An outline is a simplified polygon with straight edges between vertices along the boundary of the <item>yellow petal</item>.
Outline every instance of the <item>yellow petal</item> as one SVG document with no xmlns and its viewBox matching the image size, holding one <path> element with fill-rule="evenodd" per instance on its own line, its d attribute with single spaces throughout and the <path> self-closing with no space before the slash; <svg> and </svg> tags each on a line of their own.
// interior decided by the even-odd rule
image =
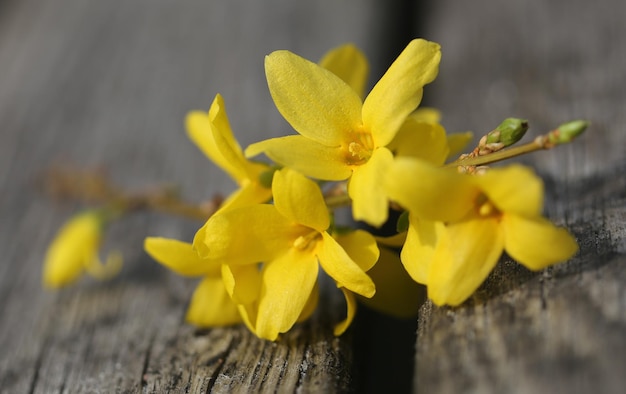
<svg viewBox="0 0 626 394">
<path fill-rule="evenodd" d="M 265 62 L 266 75 L 269 89 L 276 106 L 279 111 L 291 126 L 302 135 L 327 146 L 338 146 L 343 140 L 346 133 L 357 128 L 361 125 L 361 100 L 356 92 L 352 88 L 331 72 L 319 66 L 288 51 L 281 50 L 272 53 L 266 57 Z"/>
<path fill-rule="evenodd" d="M 482 220 L 472 220 L 447 226 L 447 231 L 439 236 L 434 258 L 431 264 L 427 284 L 428 297 L 437 305 L 442 305 L 446 304 L 454 306 L 459 305 L 474 293 L 495 266 L 503 250 L 504 240 L 503 232 L 499 230 L 497 219 L 484 219 Z"/>
<path fill-rule="evenodd" d="M 317 280 L 318 266 L 315 256 L 310 253 L 304 253 L 291 248 L 288 252 L 265 265 L 262 272 L 262 286 L 256 323 L 256 333 L 259 337 L 270 340 L 276 340 L 278 334 L 288 331 L 296 322 L 305 307 Z"/>
<path fill-rule="evenodd" d="M 351 259 L 365 272 L 371 269 L 377 262 L 380 254 L 376 240 L 371 234 L 363 230 L 358 229 L 347 234 L 341 235 L 336 237 L 337 242 L 346 252 Z"/>
<path fill-rule="evenodd" d="M 234 265 L 222 264 L 221 269 L 222 278 L 225 288 L 233 302 L 240 304 L 250 304 L 257 300 L 260 294 L 261 280 L 260 268 L 256 265 Z"/>
<path fill-rule="evenodd" d="M 272 160 L 283 165 L 294 169 L 306 175 L 317 179 L 328 180 L 342 180 L 346 179 L 351 175 L 352 171 L 347 163 L 344 155 L 338 146 L 330 147 L 301 136 L 289 136 L 271 139 L 252 144 L 247 148 L 245 152 L 248 157 L 252 157 L 264 152 Z"/>
<path fill-rule="evenodd" d="M 203 327 L 207 327 L 229 325 L 238 323 L 242 321 L 236 305 L 231 301 L 219 276 L 217 277 L 205 277 L 200 283 L 193 293 L 191 301 L 186 314 L 186 321 L 197 326 Z"/>
<path fill-rule="evenodd" d="M 427 123 L 410 116 L 404 123 L 394 138 L 387 147 L 398 156 L 411 156 L 426 161 L 435 165 L 440 165 L 444 163 L 449 151 L 445 129 L 440 125 L 436 123 Z"/>
<path fill-rule="evenodd" d="M 384 188 L 380 187 L 386 175 L 389 167 L 393 162 L 393 155 L 387 148 L 378 148 L 373 153 L 368 162 L 355 168 L 348 184 L 348 193 L 353 202 L 353 216 L 355 220 L 362 220 L 373 226 L 378 227 L 382 225 L 387 220 L 388 214 L 388 199 Z"/>
<path fill-rule="evenodd" d="M 335 326 L 333 331 L 335 336 L 339 336 L 343 334 L 351 324 L 353 320 L 356 313 L 357 307 L 357 303 L 354 294 L 345 288 L 342 287 L 340 288 L 344 295 L 346 301 L 347 313 L 346 318 Z"/>
<path fill-rule="evenodd" d="M 299 173 L 288 168 L 283 168 L 275 173 L 272 183 L 272 190 L 274 197 L 274 204 L 276 208 L 282 215 L 296 223 L 309 227 L 321 232 L 326 230 L 330 224 L 330 220 L 329 213 L 320 189 L 316 183 L 308 179 Z"/>
<path fill-rule="evenodd" d="M 193 248 L 191 244 L 173 239 L 157 237 L 147 237 L 144 241 L 144 249 L 153 259 L 180 275 L 187 276 L 204 276 L 202 275 L 216 276 L 220 276 L 220 261 L 201 259 Z"/>
<path fill-rule="evenodd" d="M 378 243 L 382 245 L 394 248 L 398 248 L 403 246 L 407 237 L 407 232 L 406 231 L 390 236 L 386 237 L 376 236 L 375 238 Z"/>
<path fill-rule="evenodd" d="M 372 90 L 365 100 L 362 113 L 363 123 L 372 134 L 376 146 L 385 146 L 392 140 L 406 118 L 411 113 L 417 108 L 422 98 L 423 86 L 434 80 L 437 75 L 441 54 L 439 45 L 422 39 L 415 39 L 409 43 Z"/>
<path fill-rule="evenodd" d="M 122 254 L 118 251 L 114 251 L 108 254 L 106 261 L 103 264 L 97 256 L 92 260 L 87 261 L 84 268 L 87 273 L 94 278 L 100 280 L 107 280 L 117 275 L 121 270 L 123 263 Z"/>
<path fill-rule="evenodd" d="M 297 322 L 302 322 L 308 319 L 314 312 L 318 304 L 319 298 L 319 283 L 320 282 L 316 281 L 312 291 L 300 315 L 297 320 Z"/>
<path fill-rule="evenodd" d="M 567 260 L 574 256 L 579 249 L 575 239 L 566 229 L 557 227 L 549 221 L 539 216 L 530 218 L 512 214 L 505 214 L 502 221 L 505 237 L 505 250 L 511 257 L 531 270 L 539 270 L 553 264 Z"/>
<path fill-rule="evenodd" d="M 410 116 L 416 120 L 417 120 L 429 123 L 440 123 L 441 115 L 440 111 L 434 108 L 430 107 L 420 107 L 413 112 Z"/>
<path fill-rule="evenodd" d="M 461 154 L 462 152 L 473 138 L 473 133 L 468 131 L 469 132 L 458 133 L 454 133 L 447 136 L 447 142 L 449 149 L 448 158 L 451 159 Z"/>
<path fill-rule="evenodd" d="M 209 114 L 197 111 L 190 112 L 186 118 L 186 127 L 188 136 L 195 144 L 206 156 L 238 182 L 248 177 L 246 168 L 247 162 L 239 145 L 234 138 L 227 119 L 223 100 L 221 96 L 217 95 L 212 104 Z"/>
<path fill-rule="evenodd" d="M 330 71 L 339 77 L 347 84 L 362 98 L 364 95 L 364 91 L 369 69 L 368 63 L 366 58 L 362 52 L 352 44 L 345 44 L 326 53 L 319 63 L 320 66 Z"/>
<path fill-rule="evenodd" d="M 444 223 L 420 220 L 413 215 L 409 215 L 409 228 L 407 233 L 406 240 L 401 252 L 401 259 L 404 267 L 413 280 L 422 284 L 427 284 L 429 270 L 434 257 L 438 236 L 444 229 Z"/>
<path fill-rule="evenodd" d="M 278 212 L 273 205 L 261 205 L 240 208 L 215 215 L 208 220 L 203 230 L 205 248 L 197 250 L 201 257 L 223 261 L 229 264 L 252 264 L 271 260 L 282 254 L 293 245 L 293 241 L 302 234 L 302 227 L 295 225 Z"/>
<path fill-rule="evenodd" d="M 485 175 L 475 178 L 491 202 L 501 211 L 530 216 L 536 216 L 541 213 L 543 204 L 543 183 L 541 179 L 535 175 L 531 169 L 523 166 L 514 164 L 506 167 L 490 169 Z"/>
<path fill-rule="evenodd" d="M 361 297 L 359 301 L 370 308 L 386 314 L 400 318 L 408 318 L 416 315 L 419 309 L 425 300 L 425 288 L 412 280 L 403 267 L 397 252 L 383 247 L 381 250 L 381 256 L 380 260 L 368 273 L 374 281 L 376 285 L 376 294 L 371 298 L 365 298 Z"/>
<path fill-rule="evenodd" d="M 317 255 L 320 264 L 326 273 L 334 279 L 338 284 L 338 286 L 343 286 L 356 293 L 368 297 L 374 296 L 375 291 L 375 287 L 374 283 L 371 279 L 350 257 L 346 252 L 328 233 L 323 232 L 323 240 L 317 250 Z"/>
<path fill-rule="evenodd" d="M 62 226 L 49 246 L 45 257 L 43 271 L 43 283 L 45 287 L 55 288 L 67 285 L 77 280 L 87 265 L 98 259 L 98 250 L 100 246 L 102 234 L 103 219 L 98 211 L 90 210 L 75 215 Z"/>
<path fill-rule="evenodd" d="M 390 199 L 395 201 L 420 219 L 434 221 L 457 221 L 466 215 L 468 211 L 474 207 L 474 203 L 481 191 L 472 181 L 472 177 L 462 175 L 450 170 L 436 167 L 417 159 L 406 157 L 398 157 L 390 167 L 384 179 L 384 187 Z"/>
<path fill-rule="evenodd" d="M 259 183 L 255 182 L 250 182 L 245 184 L 239 189 L 234 192 L 221 204 L 218 212 L 222 212 L 233 209 L 267 202 L 271 199 L 272 195 L 271 189 L 265 187 Z"/>
</svg>

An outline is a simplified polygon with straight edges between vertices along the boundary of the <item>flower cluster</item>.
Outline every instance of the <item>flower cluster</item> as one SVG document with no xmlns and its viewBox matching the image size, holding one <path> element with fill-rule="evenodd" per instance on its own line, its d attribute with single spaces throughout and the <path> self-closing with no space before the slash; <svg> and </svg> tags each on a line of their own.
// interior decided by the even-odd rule
<svg viewBox="0 0 626 394">
<path fill-rule="evenodd" d="M 201 327 L 243 323 L 260 338 L 274 340 L 313 313 L 318 303 L 319 279 L 322 273 L 333 281 L 346 299 L 346 317 L 333 328 L 336 335 L 343 333 L 353 320 L 358 299 L 373 308 L 398 316 L 412 316 L 418 309 L 419 284 L 426 285 L 428 297 L 437 305 L 458 305 L 471 296 L 489 274 L 504 251 L 529 269 L 537 270 L 573 257 L 578 247 L 572 235 L 542 217 L 543 188 L 541 180 L 529 169 L 518 165 L 489 169 L 484 165 L 515 155 L 515 148 L 503 149 L 520 140 L 527 128 L 527 122 L 511 118 L 483 138 L 475 151 L 449 164 L 449 159 L 458 154 L 472 137 L 471 133 L 446 135 L 435 109 L 419 108 L 424 86 L 436 79 L 441 56 L 440 45 L 419 38 L 410 42 L 366 97 L 364 93 L 369 67 L 364 55 L 351 44 L 330 51 L 316 64 L 286 50 L 271 53 L 264 61 L 269 90 L 278 110 L 298 134 L 257 142 L 242 150 L 232 132 L 222 96 L 217 95 L 208 112 L 191 112 L 185 121 L 189 138 L 239 185 L 237 190 L 228 197 L 197 232 L 192 242 L 156 237 L 146 238 L 144 248 L 154 259 L 180 275 L 203 278 L 193 294 L 186 320 Z M 399 211 L 398 233 L 386 238 L 376 237 L 352 223 L 339 223 L 334 209 L 350 204 L 353 219 L 377 228 L 389 220 L 389 211 Z M 532 142 L 535 149 L 544 149 L 571 139 L 586 127 L 586 122 L 571 122 Z M 271 160 L 270 164 L 252 160 L 262 154 Z"/>
</svg>

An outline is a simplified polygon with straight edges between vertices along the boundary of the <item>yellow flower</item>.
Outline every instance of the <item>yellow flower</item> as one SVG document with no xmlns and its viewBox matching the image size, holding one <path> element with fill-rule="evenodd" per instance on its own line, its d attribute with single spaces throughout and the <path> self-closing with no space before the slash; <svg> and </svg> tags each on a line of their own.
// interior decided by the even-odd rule
<svg viewBox="0 0 626 394">
<path fill-rule="evenodd" d="M 97 279 L 107 279 L 118 273 L 121 268 L 122 260 L 119 253 L 111 253 L 104 264 L 99 260 L 98 253 L 102 240 L 103 227 L 105 223 L 105 216 L 101 211 L 90 210 L 76 215 L 63 225 L 48 248 L 44 262 L 43 275 L 43 283 L 45 287 L 52 288 L 62 287 L 75 281 L 85 271 Z"/>
<path fill-rule="evenodd" d="M 329 214 L 319 187 L 312 181 L 293 170 L 286 168 L 275 173 L 272 185 L 274 205 L 263 204 L 230 210 L 214 215 L 207 223 L 205 230 L 206 258 L 228 262 L 228 275 L 223 275 L 228 289 L 232 290 L 234 299 L 243 299 L 254 308 L 247 308 L 246 317 L 247 323 L 259 337 L 274 341 L 280 333 L 288 331 L 301 317 L 314 308 L 317 302 L 316 289 L 319 266 L 341 287 L 370 298 L 375 292 L 374 284 L 365 271 L 375 263 L 379 255 L 374 238 L 363 232 L 358 232 L 358 248 L 352 251 L 352 258 L 326 231 L 330 225 Z M 253 274 L 258 262 L 263 262 L 259 277 Z M 256 296 L 249 291 L 256 287 L 258 291 Z M 349 319 L 353 314 L 349 308 L 348 313 Z M 348 299 L 348 308 L 354 307 Z"/>
<path fill-rule="evenodd" d="M 199 111 L 190 112 L 187 117 L 186 122 L 187 131 L 190 139 L 204 152 L 206 156 L 227 173 L 239 185 L 239 189 L 230 195 L 222 204 L 219 210 L 222 211 L 244 206 L 252 205 L 268 201 L 271 197 L 271 189 L 261 184 L 261 175 L 270 170 L 268 165 L 247 160 L 244 156 L 240 146 L 234 137 L 227 115 L 222 95 L 217 94 L 207 114 Z M 203 249 L 204 226 L 198 230 L 193 243 L 194 248 Z"/>
<path fill-rule="evenodd" d="M 205 225 L 197 231 L 193 244 L 167 238 L 147 237 L 144 243 L 144 249 L 157 261 L 180 275 L 196 277 L 204 277 L 194 292 L 185 320 L 193 324 L 204 327 L 234 324 L 242 321 L 237 305 L 231 298 L 222 279 L 221 261 L 202 258 L 197 253 L 204 248 Z M 240 187 L 226 199 L 217 212 L 222 212 L 244 206 L 252 205 L 267 201 L 271 198 L 271 189 L 261 183 L 261 175 L 270 169 L 267 165 L 250 161 L 245 158 L 240 146 L 234 137 L 227 115 L 223 98 L 217 94 L 208 112 L 193 111 L 187 115 L 186 124 L 188 136 L 206 156 L 227 173 Z"/>
<path fill-rule="evenodd" d="M 261 174 L 269 170 L 269 166 L 265 164 L 247 160 L 244 156 L 240 146 L 234 137 L 227 115 L 222 95 L 217 94 L 208 113 L 197 111 L 190 112 L 186 119 L 186 125 L 188 136 L 206 156 L 222 169 L 238 184 L 239 188 L 225 200 L 220 209 L 229 209 L 241 206 L 250 205 L 268 201 L 271 197 L 271 189 L 263 185 L 260 180 Z"/>
<path fill-rule="evenodd" d="M 300 135 L 271 139 L 254 144 L 245 149 L 248 157 L 264 153 L 273 160 L 315 178 L 326 180 L 344 180 L 350 178 L 348 192 L 353 201 L 353 217 L 358 220 L 364 220 L 377 227 L 386 221 L 388 204 L 387 197 L 380 185 L 386 169 L 393 159 L 392 152 L 385 147 L 391 142 L 409 114 L 414 111 L 421 101 L 424 86 L 436 77 L 441 53 L 439 44 L 417 39 L 411 42 L 390 67 L 363 102 L 355 90 L 332 72 L 287 51 L 276 51 L 266 57 L 265 66 L 269 89 L 278 110 Z"/>
<path fill-rule="evenodd" d="M 186 314 L 186 321 L 201 327 L 206 327 L 228 325 L 241 322 L 242 318 L 239 314 L 237 306 L 231 299 L 225 288 L 221 275 L 221 262 L 200 258 L 191 244 L 172 239 L 156 237 L 147 237 L 144 242 L 144 248 L 148 254 L 158 262 L 180 275 L 190 277 L 204 277 L 195 290 Z"/>
<path fill-rule="evenodd" d="M 528 169 L 518 165 L 497 169 L 491 169 L 483 176 L 461 175 L 414 160 L 405 158 L 396 160 L 385 185 L 390 197 L 410 211 L 410 224 L 406 242 L 401 255 L 403 264 L 413 279 L 428 286 L 428 297 L 437 305 L 458 305 L 468 298 L 481 284 L 496 264 L 504 249 L 511 257 L 531 270 L 538 270 L 570 258 L 579 250 L 575 240 L 564 228 L 558 228 L 541 216 L 543 200 L 543 183 Z M 412 178 L 417 180 L 410 183 L 405 181 Z"/>
</svg>

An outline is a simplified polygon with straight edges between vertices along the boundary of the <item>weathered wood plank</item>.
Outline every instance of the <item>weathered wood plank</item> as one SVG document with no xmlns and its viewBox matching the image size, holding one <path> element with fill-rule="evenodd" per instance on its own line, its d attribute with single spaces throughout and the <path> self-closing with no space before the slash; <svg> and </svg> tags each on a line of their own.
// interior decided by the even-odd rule
<svg viewBox="0 0 626 394">
<path fill-rule="evenodd" d="M 465 3 L 442 1 L 434 8 L 426 29 L 431 39 L 441 42 L 445 51 L 439 81 L 426 93 L 432 104 L 444 110 L 444 122 L 450 130 L 487 131 L 508 115 L 527 117 L 536 135 L 571 118 L 587 118 L 593 123 L 586 135 L 572 145 L 546 153 L 537 153 L 524 160 L 548 178 L 547 213 L 553 220 L 570 228 L 579 240 L 581 251 L 571 262 L 535 274 L 505 258 L 477 294 L 459 308 L 439 308 L 427 303 L 420 312 L 414 389 L 430 393 L 495 392 L 535 393 L 619 393 L 625 385 L 626 350 L 626 179 L 623 174 L 626 169 L 626 120 L 623 110 L 626 62 L 623 40 L 626 30 L 622 20 L 626 7 L 623 2 L 607 0 L 598 1 L 508 2 L 482 0 Z"/>
<path fill-rule="evenodd" d="M 37 188 L 37 181 L 50 163 L 60 161 L 107 168 L 112 180 L 128 188 L 141 188 L 159 181 L 176 182 L 190 199 L 199 200 L 232 190 L 235 186 L 184 137 L 183 115 L 191 109 L 207 109 L 216 93 L 223 93 L 235 133 L 243 144 L 286 133 L 286 125 L 273 106 L 264 82 L 263 56 L 275 49 L 289 49 L 315 60 L 331 47 L 352 40 L 374 58 L 386 57 L 385 40 L 394 32 L 387 28 L 393 13 L 387 4 L 364 0 L 307 2 L 271 1 L 100 1 L 68 0 L 49 2 L 27 0 L 0 3 L 0 224 L 0 316 L 0 392 L 147 392 L 266 391 L 344 392 L 353 386 L 350 336 L 334 339 L 329 328 L 341 317 L 325 312 L 275 343 L 258 340 L 241 327 L 196 332 L 183 322 L 183 313 L 196 281 L 179 279 L 150 260 L 141 250 L 142 237 L 153 234 L 190 240 L 198 224 L 140 213 L 114 225 L 105 249 L 121 249 L 127 261 L 121 276 L 111 282 L 99 284 L 85 278 L 78 286 L 55 293 L 41 290 L 40 267 L 46 246 L 60 224 L 78 207 L 74 204 L 50 202 Z M 372 66 L 376 76 L 386 60 Z"/>
</svg>

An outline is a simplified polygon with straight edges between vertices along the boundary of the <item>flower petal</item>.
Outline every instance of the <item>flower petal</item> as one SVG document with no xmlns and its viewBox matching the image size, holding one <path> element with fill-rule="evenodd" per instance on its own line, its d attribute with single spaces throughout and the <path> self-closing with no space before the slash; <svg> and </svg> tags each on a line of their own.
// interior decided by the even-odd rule
<svg viewBox="0 0 626 394">
<path fill-rule="evenodd" d="M 300 315 L 297 320 L 297 322 L 302 322 L 308 319 L 314 312 L 318 304 L 319 298 L 319 282 L 316 281 L 315 285 Z"/>
<path fill-rule="evenodd" d="M 441 54 L 439 45 L 422 39 L 415 39 L 409 43 L 368 95 L 363 105 L 362 117 L 364 126 L 372 133 L 376 146 L 385 146 L 392 140 L 407 116 L 417 108 L 422 98 L 423 86 L 434 80 L 437 75 Z"/>
<path fill-rule="evenodd" d="M 188 136 L 195 144 L 206 156 L 238 182 L 248 177 L 248 175 L 246 167 L 248 163 L 244 157 L 240 147 L 234 137 L 228 121 L 222 97 L 218 94 L 212 103 L 209 114 L 198 111 L 194 111 L 189 113 L 186 118 L 186 127 Z"/>
<path fill-rule="evenodd" d="M 412 156 L 436 165 L 440 165 L 444 163 L 449 151 L 445 129 L 440 124 L 434 123 L 429 123 L 419 120 L 412 116 L 409 116 L 400 129 L 393 140 L 389 144 L 387 148 L 394 152 L 396 156 Z"/>
<path fill-rule="evenodd" d="M 348 193 L 353 202 L 352 210 L 354 219 L 365 221 L 371 225 L 377 227 L 381 226 L 387 220 L 388 214 L 388 199 L 384 189 L 381 185 L 389 167 L 393 162 L 393 154 L 387 148 L 377 148 L 373 153 L 368 162 L 355 168 L 348 184 Z"/>
<path fill-rule="evenodd" d="M 318 185 L 297 172 L 288 168 L 283 168 L 275 173 L 272 183 L 272 189 L 274 197 L 274 204 L 276 208 L 282 215 L 296 223 L 309 227 L 321 232 L 326 230 L 330 224 L 330 220 L 329 213 L 320 189 Z"/>
<path fill-rule="evenodd" d="M 368 273 L 373 279 L 376 286 L 376 294 L 371 298 L 360 297 L 359 301 L 371 308 L 380 312 L 400 318 L 408 318 L 416 315 L 419 309 L 425 300 L 425 288 L 412 280 L 403 267 L 397 252 L 383 247 L 381 250 L 381 256 L 380 260 Z"/>
<path fill-rule="evenodd" d="M 549 221 L 541 217 L 534 217 L 530 218 L 512 214 L 505 214 L 502 221 L 505 237 L 505 250 L 511 257 L 531 270 L 539 270 L 556 263 L 568 260 L 578 252 L 578 246 L 575 239 L 566 229 L 557 227 Z"/>
<path fill-rule="evenodd" d="M 438 242 L 433 260 L 430 267 L 427 284 L 428 296 L 437 306 L 446 304 L 454 306 L 461 304 L 478 288 L 495 266 L 503 250 L 504 242 L 503 232 L 499 231 L 497 219 L 490 219 L 474 220 L 448 225 L 445 232 L 438 237 Z"/>
<path fill-rule="evenodd" d="M 226 290 L 233 301 L 237 304 L 250 304 L 257 300 L 260 294 L 261 280 L 260 268 L 256 265 L 236 265 L 222 264 L 221 271 L 223 283 Z"/>
<path fill-rule="evenodd" d="M 144 241 L 144 249 L 153 259 L 180 275 L 187 276 L 201 276 L 205 275 L 212 276 L 219 276 L 221 262 L 217 260 L 212 261 L 200 258 L 197 253 L 192 247 L 192 244 L 172 239 L 157 237 L 147 237 Z"/>
<path fill-rule="evenodd" d="M 352 44 L 345 44 L 326 53 L 319 63 L 320 66 L 330 71 L 339 77 L 347 84 L 362 98 L 363 96 L 369 70 L 369 66 L 366 57 L 357 47 Z"/>
<path fill-rule="evenodd" d="M 323 232 L 323 240 L 317 250 L 317 255 L 320 264 L 326 273 L 334 279 L 338 284 L 338 286 L 343 286 L 356 293 L 368 297 L 374 296 L 375 291 L 375 287 L 374 283 L 368 275 L 362 270 L 358 264 L 354 262 L 342 247 L 327 233 Z"/>
<path fill-rule="evenodd" d="M 345 319 L 339 323 L 335 325 L 333 332 L 335 336 L 339 336 L 343 334 L 351 324 L 355 316 L 357 308 L 357 304 L 356 299 L 353 293 L 346 289 L 342 287 L 339 289 L 343 292 L 346 302 L 347 314 Z"/>
<path fill-rule="evenodd" d="M 365 272 L 371 269 L 377 262 L 380 254 L 376 239 L 369 232 L 358 229 L 347 234 L 336 236 L 336 241 L 346 252 L 351 259 Z"/>
<path fill-rule="evenodd" d="M 248 146 L 245 152 L 246 156 L 252 157 L 264 152 L 271 159 L 276 162 L 299 171 L 308 176 L 318 179 L 335 181 L 347 179 L 351 175 L 352 171 L 346 162 L 345 157 L 339 147 L 333 147 L 324 145 L 302 136 L 286 136 L 288 137 L 275 138 L 262 141 Z"/>
<path fill-rule="evenodd" d="M 218 212 L 221 212 L 237 208 L 254 205 L 267 202 L 271 199 L 272 195 L 271 189 L 265 187 L 259 183 L 255 182 L 249 182 L 244 184 L 241 188 L 232 193 L 220 206 Z"/>
<path fill-rule="evenodd" d="M 262 285 L 256 324 L 256 333 L 259 337 L 270 340 L 276 340 L 278 334 L 288 331 L 295 323 L 305 308 L 317 280 L 319 266 L 313 254 L 301 252 L 291 248 L 288 252 L 268 263 L 264 267 L 262 273 Z"/>
<path fill-rule="evenodd" d="M 475 199 L 480 193 L 480 189 L 474 185 L 470 176 L 462 175 L 447 169 L 436 167 L 423 161 L 408 157 L 400 157 L 395 159 L 385 176 L 383 185 L 390 199 L 395 201 L 420 219 L 445 222 L 458 220 L 465 216 L 469 210 L 473 208 Z"/>
<path fill-rule="evenodd" d="M 401 252 L 401 259 L 405 269 L 414 281 L 422 284 L 426 284 L 428 280 L 428 276 L 431 264 L 433 260 L 438 238 L 438 234 L 445 230 L 444 226 L 442 222 L 436 222 L 420 220 L 413 215 L 409 215 L 409 224 L 406 240 Z"/>
<path fill-rule="evenodd" d="M 341 143 L 346 132 L 357 129 L 361 124 L 361 100 L 356 92 L 352 88 L 331 72 L 307 60 L 288 51 L 282 50 L 266 55 L 265 64 L 266 75 L 269 89 L 276 106 L 279 111 L 291 126 L 302 135 L 324 145 L 337 146 Z"/>
<path fill-rule="evenodd" d="M 186 315 L 186 321 L 200 327 L 209 327 L 227 325 L 239 323 L 242 319 L 238 311 L 236 304 L 232 302 L 225 289 L 220 277 L 205 277 L 200 283 L 193 293 Z"/>
<path fill-rule="evenodd" d="M 220 260 L 232 264 L 252 264 L 271 260 L 282 254 L 293 245 L 293 241 L 302 233 L 302 227 L 294 224 L 278 212 L 274 206 L 262 204 L 253 206 L 240 208 L 212 216 L 207 222 L 203 229 L 204 241 L 206 248 L 196 248 L 201 257 Z"/>
<path fill-rule="evenodd" d="M 79 278 L 86 266 L 98 260 L 98 250 L 101 243 L 104 220 L 102 214 L 96 210 L 89 210 L 75 215 L 65 223 L 58 231 L 55 237 L 48 247 L 45 258 L 43 270 L 43 285 L 49 288 L 57 288 L 70 284 Z"/>
<path fill-rule="evenodd" d="M 541 213 L 543 205 L 543 182 L 530 168 L 515 164 L 506 167 L 489 169 L 486 174 L 475 178 L 491 202 L 501 211 L 530 216 L 536 216 Z"/>
</svg>

